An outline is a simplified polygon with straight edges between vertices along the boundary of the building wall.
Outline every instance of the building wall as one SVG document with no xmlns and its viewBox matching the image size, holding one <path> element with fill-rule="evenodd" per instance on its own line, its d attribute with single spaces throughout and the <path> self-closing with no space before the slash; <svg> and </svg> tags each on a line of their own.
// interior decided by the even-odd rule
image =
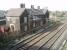
<svg viewBox="0 0 67 50">
<path fill-rule="evenodd" d="M 26 11 L 24 11 L 24 12 L 20 17 L 20 26 L 21 32 L 29 31 L 28 30 L 28 15 Z"/>
<path fill-rule="evenodd" d="M 28 21 L 29 30 L 31 30 L 35 28 L 37 28 L 41 26 L 43 26 L 46 21 L 44 18 L 42 20 L 42 17 L 44 17 L 44 15 L 35 15 L 33 16 L 29 15 L 28 17 L 29 23 Z M 40 17 L 39 18 L 39 16 L 40 16 Z"/>
<path fill-rule="evenodd" d="M 15 26 L 14 27 L 14 31 L 19 31 L 20 29 L 20 22 L 19 17 L 6 17 L 6 26 L 7 26 L 11 28 L 11 25 Z"/>
<path fill-rule="evenodd" d="M 20 17 L 13 17 L 15 16 L 10 17 L 6 17 L 7 20 L 6 23 L 7 26 L 11 27 L 11 25 L 14 25 L 15 29 L 13 30 L 18 31 L 25 32 L 26 31 L 30 31 L 35 28 L 42 26 L 46 23 L 46 19 L 44 18 L 48 18 L 49 14 L 48 16 L 48 13 L 41 15 L 36 15 L 28 14 L 25 10 L 24 12 L 21 16 L 20 14 Z"/>
</svg>

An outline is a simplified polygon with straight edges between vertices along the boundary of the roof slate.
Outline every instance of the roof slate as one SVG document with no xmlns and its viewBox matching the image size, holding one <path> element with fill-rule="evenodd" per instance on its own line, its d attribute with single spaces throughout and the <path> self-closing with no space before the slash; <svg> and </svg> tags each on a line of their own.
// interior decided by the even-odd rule
<svg viewBox="0 0 67 50">
<path fill-rule="evenodd" d="M 26 10 L 29 15 L 44 15 L 46 13 L 47 9 L 46 10 L 42 9 L 32 9 L 20 8 L 14 8 L 16 9 L 12 9 L 8 10 L 7 14 L 5 15 L 9 17 L 9 16 L 13 17 L 11 16 L 20 16 L 22 14 L 24 14 L 22 13 Z"/>
<path fill-rule="evenodd" d="M 29 14 L 32 15 L 44 15 L 45 14 L 47 10 L 39 9 L 26 9 Z M 43 13 L 43 11 L 44 11 L 44 12 Z"/>
<path fill-rule="evenodd" d="M 7 14 L 5 15 L 8 16 L 12 16 L 10 17 L 15 16 L 19 16 L 24 12 L 25 8 L 16 8 L 8 10 Z"/>
</svg>

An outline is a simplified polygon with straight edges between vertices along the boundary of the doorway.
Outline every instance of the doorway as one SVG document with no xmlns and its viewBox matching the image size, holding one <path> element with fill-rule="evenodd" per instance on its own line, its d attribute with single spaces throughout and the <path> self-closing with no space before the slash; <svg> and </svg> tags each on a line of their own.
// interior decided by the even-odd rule
<svg viewBox="0 0 67 50">
<path fill-rule="evenodd" d="M 10 29 L 13 33 L 15 30 L 15 25 L 14 24 L 10 24 Z"/>
</svg>

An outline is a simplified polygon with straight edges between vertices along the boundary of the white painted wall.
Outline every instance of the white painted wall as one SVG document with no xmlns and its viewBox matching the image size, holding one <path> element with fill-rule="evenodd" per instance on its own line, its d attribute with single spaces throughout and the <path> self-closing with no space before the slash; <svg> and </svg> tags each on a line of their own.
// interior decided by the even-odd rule
<svg viewBox="0 0 67 50">
<path fill-rule="evenodd" d="M 15 29 L 13 30 L 17 31 L 20 30 L 20 22 L 19 17 L 6 17 L 7 24 L 10 26 L 10 24 L 14 24 L 15 26 L 14 25 Z"/>
</svg>

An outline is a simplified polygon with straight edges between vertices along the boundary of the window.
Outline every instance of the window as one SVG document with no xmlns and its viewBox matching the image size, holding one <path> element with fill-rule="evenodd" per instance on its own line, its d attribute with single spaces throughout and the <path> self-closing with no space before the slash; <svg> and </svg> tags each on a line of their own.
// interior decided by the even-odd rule
<svg viewBox="0 0 67 50">
<path fill-rule="evenodd" d="M 9 22 L 12 23 L 12 19 L 10 17 Z"/>
<path fill-rule="evenodd" d="M 36 16 L 33 16 L 33 20 L 36 20 Z"/>
<path fill-rule="evenodd" d="M 5 18 L 8 20 L 6 21 L 10 21 L 11 18 L 9 17 Z"/>
<path fill-rule="evenodd" d="M 35 21 L 33 24 L 33 27 L 35 27 Z"/>
<path fill-rule="evenodd" d="M 43 26 L 43 21 L 40 22 L 41 26 Z"/>
<path fill-rule="evenodd" d="M 27 23 L 27 17 L 24 17 L 24 23 Z"/>
<path fill-rule="evenodd" d="M 37 16 L 33 16 L 33 20 L 38 20 L 41 19 Z"/>
<path fill-rule="evenodd" d="M 25 31 L 27 31 L 27 25 L 25 25 L 24 30 Z"/>
</svg>

